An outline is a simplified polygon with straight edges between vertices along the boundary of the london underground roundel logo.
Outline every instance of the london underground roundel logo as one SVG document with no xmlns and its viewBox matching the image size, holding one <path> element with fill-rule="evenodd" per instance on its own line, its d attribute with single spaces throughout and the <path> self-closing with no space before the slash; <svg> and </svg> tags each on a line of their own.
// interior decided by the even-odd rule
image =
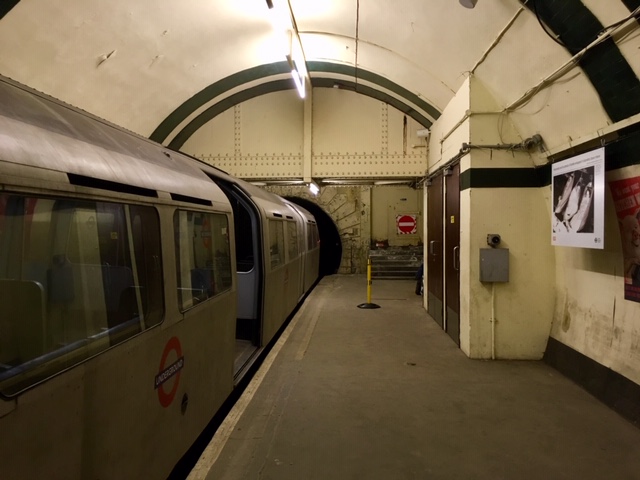
<svg viewBox="0 0 640 480">
<path fill-rule="evenodd" d="M 161 405 L 166 408 L 171 404 L 177 392 L 180 379 L 180 372 L 184 366 L 184 359 L 179 339 L 174 336 L 167 343 L 164 348 L 159 367 L 159 372 L 155 377 L 154 387 L 157 391 L 159 400 Z"/>
</svg>

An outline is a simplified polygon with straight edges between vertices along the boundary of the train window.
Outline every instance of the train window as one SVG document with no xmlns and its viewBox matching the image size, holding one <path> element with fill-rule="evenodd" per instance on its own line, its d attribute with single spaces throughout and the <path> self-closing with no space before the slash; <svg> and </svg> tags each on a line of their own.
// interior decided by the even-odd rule
<svg viewBox="0 0 640 480">
<path fill-rule="evenodd" d="M 252 223 L 252 219 L 249 211 L 239 199 L 231 196 L 230 201 L 232 205 L 235 231 L 236 263 L 236 268 L 238 272 L 250 272 L 254 267 L 255 260 L 254 255 L 254 233 Z"/>
<path fill-rule="evenodd" d="M 230 289 L 232 284 L 231 262 L 228 229 L 228 220 L 227 215 L 178 210 L 174 216 L 174 224 L 176 239 L 176 252 L 178 279 L 178 293 L 180 309 L 184 311 L 218 294 Z"/>
<path fill-rule="evenodd" d="M 318 234 L 317 225 L 312 223 L 307 223 L 307 242 L 308 242 L 307 246 L 308 250 L 312 250 L 319 247 L 319 236 Z"/>
<path fill-rule="evenodd" d="M 160 322 L 164 313 L 158 215 L 154 208 L 68 199 L 39 198 L 5 194 L 0 194 L 0 391 L 6 395 L 13 395 L 36 383 L 84 360 Z"/>
<path fill-rule="evenodd" d="M 290 261 L 294 259 L 298 256 L 298 241 L 297 224 L 290 221 L 286 223 L 287 227 L 288 239 L 288 247 L 289 259 Z"/>
<path fill-rule="evenodd" d="M 269 220 L 270 248 L 271 269 L 275 268 L 285 263 L 284 254 L 285 256 L 284 245 L 284 232 L 283 230 L 284 226 L 282 221 L 276 220 Z"/>
</svg>

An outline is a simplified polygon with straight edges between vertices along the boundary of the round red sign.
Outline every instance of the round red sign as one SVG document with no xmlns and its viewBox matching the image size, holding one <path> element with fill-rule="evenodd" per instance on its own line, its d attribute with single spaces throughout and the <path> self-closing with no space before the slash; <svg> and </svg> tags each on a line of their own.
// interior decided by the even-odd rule
<svg viewBox="0 0 640 480">
<path fill-rule="evenodd" d="M 177 392 L 180 378 L 180 371 L 184 366 L 184 360 L 179 339 L 176 337 L 171 337 L 167 343 L 164 349 L 160 363 L 159 372 L 155 379 L 155 388 L 158 392 L 158 397 L 161 405 L 166 408 L 171 404 Z M 169 391 L 165 390 L 165 383 L 174 376 L 173 385 Z M 177 358 L 170 364 L 168 364 L 169 356 L 173 351 L 172 357 Z"/>
<path fill-rule="evenodd" d="M 397 216 L 397 225 L 399 233 L 406 234 L 410 234 L 415 233 L 416 229 L 416 220 L 414 217 L 407 215 Z"/>
</svg>

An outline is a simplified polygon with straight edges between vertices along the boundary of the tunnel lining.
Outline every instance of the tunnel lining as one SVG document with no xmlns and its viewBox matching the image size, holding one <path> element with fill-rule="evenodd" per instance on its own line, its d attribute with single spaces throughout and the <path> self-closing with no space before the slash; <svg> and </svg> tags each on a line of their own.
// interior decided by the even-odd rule
<svg viewBox="0 0 640 480">
<path fill-rule="evenodd" d="M 331 216 L 318 205 L 310 200 L 295 196 L 285 196 L 286 199 L 306 209 L 315 217 L 320 237 L 320 262 L 319 273 L 320 277 L 337 273 L 340 266 L 342 255 L 342 241 L 337 227 Z"/>
</svg>

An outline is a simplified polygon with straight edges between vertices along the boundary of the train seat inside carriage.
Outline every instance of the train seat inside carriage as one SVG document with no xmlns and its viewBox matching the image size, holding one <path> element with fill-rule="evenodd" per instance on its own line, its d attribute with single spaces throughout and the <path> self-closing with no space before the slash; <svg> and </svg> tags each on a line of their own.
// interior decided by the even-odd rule
<svg viewBox="0 0 640 480">
<path fill-rule="evenodd" d="M 49 290 L 49 300 L 52 305 L 58 304 L 65 304 L 70 311 L 90 317 L 94 325 L 95 329 L 99 331 L 115 327 L 127 321 L 135 319 L 139 316 L 136 298 L 136 290 L 142 287 L 135 285 L 132 269 L 126 266 L 119 266 L 72 263 L 65 259 L 63 255 L 56 255 L 47 275 Z"/>
<path fill-rule="evenodd" d="M 202 268 L 195 268 L 191 270 L 191 291 L 195 302 L 200 302 L 215 295 L 215 283 L 212 269 Z"/>
<path fill-rule="evenodd" d="M 64 356 L 79 349 L 100 350 L 119 342 L 141 330 L 138 300 L 143 303 L 141 310 L 146 311 L 145 296 L 139 294 L 142 287 L 134 285 L 133 273 L 129 267 L 71 263 L 62 255 L 56 255 L 49 269 L 40 264 L 26 264 L 23 269 L 23 279 L 0 279 L 0 380 L 17 375 L 20 371 L 58 359 L 64 364 Z"/>
<path fill-rule="evenodd" d="M 27 360 L 35 358 L 43 353 L 45 322 L 45 293 L 43 285 L 36 281 L 28 280 L 0 279 L 0 378 L 2 378 L 2 373 L 9 370 Z"/>
</svg>

